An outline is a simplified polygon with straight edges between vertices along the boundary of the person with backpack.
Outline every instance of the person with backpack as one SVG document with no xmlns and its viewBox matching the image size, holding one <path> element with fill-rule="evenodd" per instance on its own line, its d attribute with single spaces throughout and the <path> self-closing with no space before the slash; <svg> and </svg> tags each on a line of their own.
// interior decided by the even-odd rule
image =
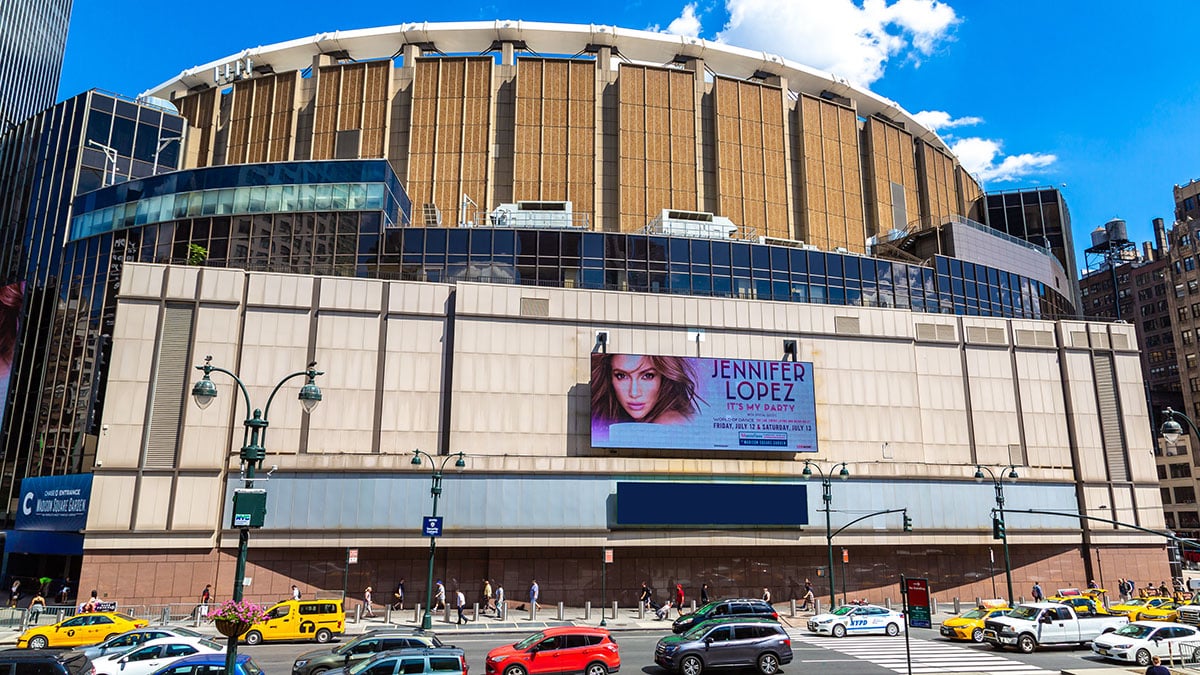
<svg viewBox="0 0 1200 675">
<path fill-rule="evenodd" d="M 1035 581 L 1032 590 L 1032 595 L 1035 602 L 1042 602 L 1044 599 L 1044 594 L 1039 582 Z"/>
</svg>

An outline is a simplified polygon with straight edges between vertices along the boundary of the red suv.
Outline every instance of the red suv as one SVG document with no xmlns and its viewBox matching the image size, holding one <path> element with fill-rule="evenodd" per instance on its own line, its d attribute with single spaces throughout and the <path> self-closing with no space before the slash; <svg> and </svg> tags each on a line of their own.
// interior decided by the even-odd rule
<svg viewBox="0 0 1200 675">
<path fill-rule="evenodd" d="M 583 673 L 587 675 L 605 675 L 618 672 L 620 668 L 620 659 L 618 646 L 607 630 L 587 627 L 557 627 L 545 629 L 515 644 L 495 648 L 489 652 L 486 661 L 486 675 L 540 675 L 544 673 Z"/>
</svg>

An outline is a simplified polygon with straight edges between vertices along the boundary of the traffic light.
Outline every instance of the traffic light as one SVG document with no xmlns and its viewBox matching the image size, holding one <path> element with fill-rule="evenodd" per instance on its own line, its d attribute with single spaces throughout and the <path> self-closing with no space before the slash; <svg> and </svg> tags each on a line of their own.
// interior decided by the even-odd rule
<svg viewBox="0 0 1200 675">
<path fill-rule="evenodd" d="M 912 532 L 912 520 L 906 511 L 903 515 L 903 532 Z"/>
<path fill-rule="evenodd" d="M 997 516 L 993 516 L 993 538 L 999 540 L 1005 539 L 1005 525 L 1003 520 Z"/>
</svg>

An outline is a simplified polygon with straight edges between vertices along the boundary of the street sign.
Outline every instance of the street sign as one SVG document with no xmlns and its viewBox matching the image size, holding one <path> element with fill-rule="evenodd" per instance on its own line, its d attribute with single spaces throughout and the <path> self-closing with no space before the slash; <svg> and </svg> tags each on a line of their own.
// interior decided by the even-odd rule
<svg viewBox="0 0 1200 675">
<path fill-rule="evenodd" d="M 614 556 L 612 548 L 604 548 L 604 561 L 607 565 L 613 563 Z"/>
<path fill-rule="evenodd" d="M 843 548 L 842 551 L 842 562 L 844 563 L 848 563 L 849 561 L 849 554 L 848 549 Z"/>
<path fill-rule="evenodd" d="M 904 580 L 905 586 L 903 590 L 906 596 L 907 612 L 910 626 L 916 628 L 932 628 L 931 620 L 928 583 L 927 579 L 915 578 L 908 578 Z"/>
<path fill-rule="evenodd" d="M 443 517 L 437 516 L 423 517 L 423 535 L 429 537 L 441 537 L 443 530 Z"/>
<path fill-rule="evenodd" d="M 347 562 L 350 564 L 357 564 L 358 560 L 358 548 L 349 548 L 347 556 Z"/>
</svg>

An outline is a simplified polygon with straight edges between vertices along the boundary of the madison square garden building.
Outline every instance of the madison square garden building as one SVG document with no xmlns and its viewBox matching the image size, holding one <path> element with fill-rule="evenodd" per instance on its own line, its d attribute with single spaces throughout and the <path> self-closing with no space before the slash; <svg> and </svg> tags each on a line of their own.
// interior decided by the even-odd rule
<svg viewBox="0 0 1200 675">
<path fill-rule="evenodd" d="M 87 91 L 19 124 L 0 140 L 0 178 L 16 187 L 0 198 L 0 273 L 21 300 L 3 432 L 3 493 L 11 521 L 31 476 L 91 475 L 83 547 L 80 585 L 129 604 L 189 600 L 208 582 L 224 595 L 232 585 L 237 538 L 230 511 L 246 409 L 231 380 L 213 376 L 220 395 L 203 410 L 188 395 L 205 358 L 240 375 L 259 408 L 280 378 L 316 360 L 324 402 L 307 416 L 286 387 L 269 410 L 267 520 L 251 537 L 248 598 L 279 599 L 296 583 L 304 593 L 341 591 L 349 547 L 358 550 L 348 589 L 425 588 L 428 545 L 420 526 L 432 509 L 430 464 L 411 465 L 415 448 L 441 459 L 465 452 L 466 469 L 444 474 L 438 512 L 445 518 L 433 574 L 471 595 L 487 576 L 518 598 L 536 577 L 545 601 L 599 602 L 604 548 L 613 548 L 608 597 L 631 604 L 642 581 L 741 596 L 767 587 L 784 599 L 827 572 L 821 472 L 850 474 L 830 485 L 833 528 L 872 512 L 906 508 L 914 529 L 906 533 L 899 512 L 866 519 L 837 536 L 852 597 L 894 597 L 899 574 L 929 577 L 936 593 L 992 597 L 991 567 L 1002 577 L 1001 547 L 992 537 L 993 484 L 973 481 L 977 465 L 1019 478 L 1005 487 L 1006 508 L 1101 515 L 1155 530 L 1163 525 L 1135 335 L 1128 325 L 1078 321 L 1068 213 L 1055 190 L 1034 191 L 1036 224 L 993 226 L 981 190 L 940 139 L 892 101 L 770 54 L 688 38 L 597 26 L 499 22 L 407 25 L 330 34 L 250 50 L 183 73 L 135 100 Z M 1006 520 L 1017 592 L 1103 580 L 1100 557 L 1123 561 L 1109 576 L 1168 577 L 1161 538 L 1053 515 L 1009 513 Z"/>
</svg>

